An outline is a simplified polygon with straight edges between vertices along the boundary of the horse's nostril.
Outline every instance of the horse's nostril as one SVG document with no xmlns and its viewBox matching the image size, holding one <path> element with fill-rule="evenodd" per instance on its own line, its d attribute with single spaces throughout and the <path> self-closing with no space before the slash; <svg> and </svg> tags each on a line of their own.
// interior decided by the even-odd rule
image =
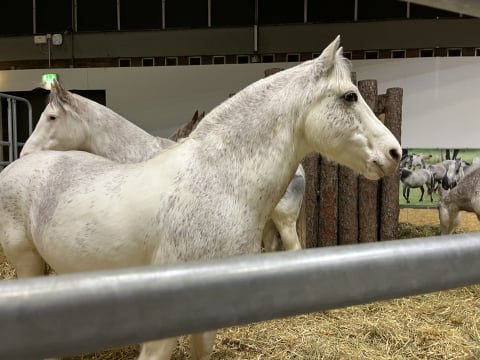
<svg viewBox="0 0 480 360">
<path fill-rule="evenodd" d="M 399 161 L 401 157 L 401 156 L 400 152 L 396 149 L 391 149 L 389 152 L 390 155 L 392 159 L 397 160 L 395 161 Z"/>
</svg>

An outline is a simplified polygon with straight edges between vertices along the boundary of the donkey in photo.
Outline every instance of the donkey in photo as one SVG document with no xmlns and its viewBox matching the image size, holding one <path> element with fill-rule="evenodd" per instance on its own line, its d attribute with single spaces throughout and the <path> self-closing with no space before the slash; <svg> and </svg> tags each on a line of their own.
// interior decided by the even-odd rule
<svg viewBox="0 0 480 360">
<path fill-rule="evenodd" d="M 441 187 L 439 188 L 440 200 L 438 205 L 440 225 L 440 232 L 442 235 L 451 234 L 460 223 L 461 220 L 460 211 L 474 212 L 480 221 L 480 167 L 476 167 L 476 168 L 468 172 L 468 174 L 458 183 L 456 187 L 448 191 Z"/>
<path fill-rule="evenodd" d="M 427 192 L 430 198 L 433 203 L 433 195 L 432 197 L 433 190 L 432 186 L 433 182 L 432 175 L 427 169 L 421 169 L 414 171 L 404 168 L 400 168 L 400 180 L 403 186 L 403 190 L 402 193 L 407 203 L 410 203 L 410 188 L 419 188 L 421 192 L 421 196 L 419 200 L 421 202 L 423 201 L 424 191 L 424 185 L 428 186 L 427 187 Z"/>
<path fill-rule="evenodd" d="M 78 151 L 39 151 L 20 158 L 0 173 L 0 240 L 8 260 L 22 277 L 43 275 L 46 261 L 58 274 L 116 268 L 177 263 L 257 253 L 261 252 L 262 232 L 305 155 L 315 151 L 330 159 L 347 166 L 369 179 L 376 180 L 397 171 L 402 149 L 396 138 L 378 119 L 366 103 L 351 80 L 351 68 L 344 57 L 338 36 L 317 58 L 298 65 L 251 84 L 209 112 L 188 138 L 171 146 L 143 163 L 121 164 L 90 153 Z M 169 360 L 177 341 L 176 337 L 143 343 L 139 359 Z M 192 334 L 192 359 L 207 359 L 213 348 L 215 331 Z M 67 112 L 74 112 L 76 104 L 67 100 L 61 107 Z"/>
</svg>

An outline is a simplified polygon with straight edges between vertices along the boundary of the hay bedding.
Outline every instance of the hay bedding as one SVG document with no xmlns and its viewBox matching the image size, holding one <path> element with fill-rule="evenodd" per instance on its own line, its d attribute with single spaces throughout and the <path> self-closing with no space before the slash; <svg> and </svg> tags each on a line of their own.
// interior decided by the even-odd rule
<svg viewBox="0 0 480 360">
<path fill-rule="evenodd" d="M 212 360 L 236 359 L 327 359 L 331 360 L 358 359 L 480 359 L 480 286 L 472 286 L 448 291 L 376 303 L 264 322 L 241 327 L 233 327 L 222 330 L 218 333 Z M 432 236 L 438 232 L 438 216 L 436 210 L 420 210 L 402 209 L 400 216 L 402 237 Z M 70 360 L 91 359 L 114 360 L 134 360 L 139 351 L 135 345 L 117 350 L 66 358 Z M 463 214 L 462 227 L 458 232 L 469 231 L 480 231 L 480 225 L 475 215 Z M 172 359 L 177 360 L 188 359 L 189 347 L 187 339 L 182 337 Z M 0 276 L 4 279 L 14 278 L 14 271 L 0 251 Z"/>
</svg>

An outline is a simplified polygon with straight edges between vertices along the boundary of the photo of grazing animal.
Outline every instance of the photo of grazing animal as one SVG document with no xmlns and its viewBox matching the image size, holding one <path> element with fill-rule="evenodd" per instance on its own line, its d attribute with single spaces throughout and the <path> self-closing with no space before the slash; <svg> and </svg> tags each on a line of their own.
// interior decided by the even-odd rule
<svg viewBox="0 0 480 360">
<path fill-rule="evenodd" d="M 401 168 L 416 169 L 417 167 L 423 169 L 421 168 L 426 169 L 425 159 L 429 159 L 433 156 L 429 154 L 407 154 L 402 157 L 402 159 L 400 165 Z"/>
<path fill-rule="evenodd" d="M 438 208 L 440 224 L 440 232 L 442 235 L 451 234 L 460 223 L 461 219 L 461 211 L 474 212 L 480 221 L 480 168 L 478 167 L 471 171 L 451 190 L 446 190 L 441 187 L 439 189 L 440 199 Z"/>
<path fill-rule="evenodd" d="M 445 189 L 450 189 L 454 188 L 457 184 L 464 176 L 464 168 L 468 165 L 459 158 L 454 160 L 453 160 L 445 160 L 443 163 L 446 168 L 446 173 L 442 181 L 442 187 Z"/>
<path fill-rule="evenodd" d="M 92 153 L 120 163 L 135 163 L 148 160 L 189 134 L 196 128 L 204 115 L 199 115 L 197 111 L 191 120 L 179 129 L 168 139 L 153 136 L 105 106 L 86 98 L 68 91 L 58 82 L 53 82 L 51 89 L 50 102 L 42 113 L 34 131 L 23 146 L 20 157 L 42 150 L 80 150 Z M 263 238 L 264 247 L 267 252 L 281 249 L 274 232 L 276 228 L 279 233 L 283 247 L 287 250 L 298 250 L 302 248 L 296 229 L 296 222 L 300 212 L 305 189 L 305 173 L 303 167 L 299 165 L 290 185 L 287 189 L 284 196 L 272 212 L 271 225 L 266 228 Z M 65 104 L 69 105 L 68 112 Z"/>
<path fill-rule="evenodd" d="M 425 191 L 424 186 L 425 184 L 427 188 L 427 192 L 430 197 L 431 202 L 433 202 L 433 198 L 432 193 L 433 193 L 432 184 L 433 184 L 432 175 L 427 169 L 421 169 L 413 171 L 405 168 L 400 168 L 400 180 L 402 184 L 402 193 L 407 203 L 410 203 L 410 188 L 419 188 L 421 191 L 421 196 L 419 200 L 421 202 L 423 201 L 424 191 Z"/>
<path fill-rule="evenodd" d="M 443 182 L 447 172 L 447 169 L 445 165 L 441 162 L 442 163 L 439 163 L 428 165 L 427 170 L 431 173 L 432 177 L 432 185 L 431 183 L 432 192 L 435 192 L 439 186 L 442 186 L 442 182 Z"/>
<path fill-rule="evenodd" d="M 439 163 L 428 165 L 427 169 L 432 175 L 432 179 L 433 183 L 431 186 L 433 192 L 437 191 L 438 187 L 441 186 L 445 189 L 449 189 L 455 187 L 458 182 L 462 179 L 465 173 L 468 169 L 470 165 L 464 161 L 459 158 L 455 160 L 445 160 Z"/>
<path fill-rule="evenodd" d="M 280 72 L 250 85 L 209 112 L 188 138 L 168 147 L 146 162 L 123 164 L 92 154 L 78 151 L 37 151 L 21 157 L 0 173 L 0 240 L 8 260 L 16 269 L 19 277 L 43 275 L 46 261 L 57 274 L 212 259 L 261 252 L 262 231 L 305 155 L 315 151 L 330 159 L 347 166 L 369 179 L 375 180 L 398 171 L 401 152 L 399 143 L 368 106 L 351 80 L 351 68 L 344 57 L 338 36 L 317 58 Z M 169 359 L 177 341 L 176 337 L 148 342 L 142 345 L 139 359 Z M 211 352 L 215 338 L 215 331 L 191 335 L 193 359 L 206 359 Z M 75 112 L 76 104 L 60 98 L 53 102 L 65 112 Z"/>
</svg>

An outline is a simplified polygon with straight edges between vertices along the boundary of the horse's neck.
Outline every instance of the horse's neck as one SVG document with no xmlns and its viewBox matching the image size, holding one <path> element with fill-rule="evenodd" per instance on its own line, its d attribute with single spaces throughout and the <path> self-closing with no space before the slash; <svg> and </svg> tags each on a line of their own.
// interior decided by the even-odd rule
<svg viewBox="0 0 480 360">
<path fill-rule="evenodd" d="M 118 162 L 125 163 L 140 162 L 148 159 L 154 156 L 163 148 L 156 138 L 137 126 L 120 116 L 115 114 L 111 114 L 102 121 L 96 121 L 89 124 L 91 135 L 86 150 Z"/>
<path fill-rule="evenodd" d="M 247 107 L 240 111 L 235 111 L 226 104 L 211 112 L 199 125 L 197 129 L 190 136 L 189 143 L 197 143 L 195 161 L 203 163 L 205 168 L 213 169 L 222 179 L 216 186 L 222 187 L 227 191 L 237 190 L 242 192 L 249 198 L 256 202 L 260 199 L 267 200 L 262 202 L 273 208 L 284 193 L 297 168 L 300 161 L 308 150 L 303 148 L 300 133 L 296 119 L 288 118 L 286 114 L 274 112 L 275 110 L 262 109 L 260 105 Z"/>
</svg>

